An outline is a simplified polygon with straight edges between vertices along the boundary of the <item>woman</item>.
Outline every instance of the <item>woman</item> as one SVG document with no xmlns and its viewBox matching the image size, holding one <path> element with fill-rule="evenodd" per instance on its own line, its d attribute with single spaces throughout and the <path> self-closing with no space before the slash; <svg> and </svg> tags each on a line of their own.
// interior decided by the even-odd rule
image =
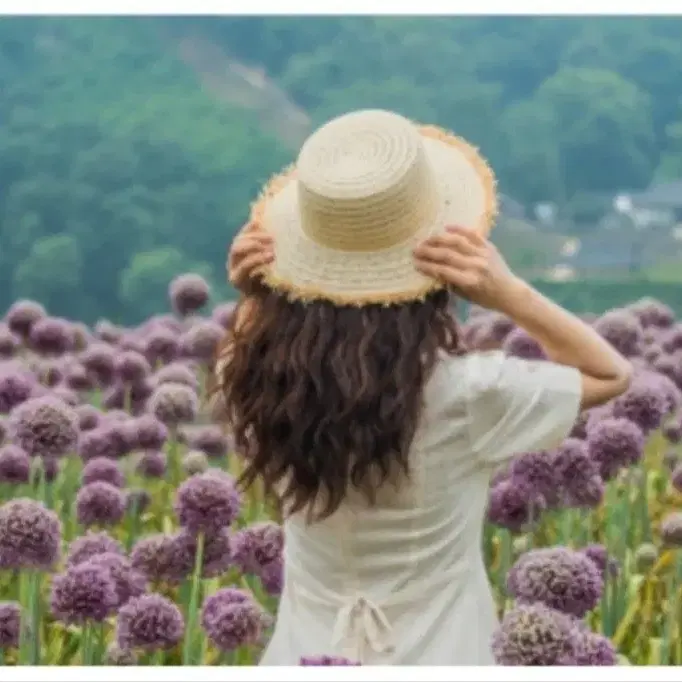
<svg viewBox="0 0 682 682">
<path fill-rule="evenodd" d="M 290 665 L 309 655 L 340 655 L 365 664 L 440 665 L 493 664 L 490 642 L 497 618 L 482 559 L 481 539 L 490 473 L 517 453 L 555 447 L 569 432 L 580 409 L 602 404 L 626 390 L 632 373 L 629 363 L 578 318 L 558 307 L 513 274 L 486 236 L 495 214 L 494 179 L 486 164 L 468 144 L 445 131 L 419 127 L 390 112 L 360 111 L 332 121 L 313 134 L 302 147 L 296 166 L 271 182 L 253 208 L 251 225 L 234 241 L 229 258 L 230 280 L 245 292 L 223 350 L 217 372 L 228 423 L 247 462 L 243 483 L 259 480 L 280 500 L 285 518 L 285 583 L 274 633 L 261 664 Z M 494 353 L 463 354 L 455 322 L 448 311 L 450 292 L 507 315 L 541 344 L 552 362 L 529 362 Z"/>
</svg>

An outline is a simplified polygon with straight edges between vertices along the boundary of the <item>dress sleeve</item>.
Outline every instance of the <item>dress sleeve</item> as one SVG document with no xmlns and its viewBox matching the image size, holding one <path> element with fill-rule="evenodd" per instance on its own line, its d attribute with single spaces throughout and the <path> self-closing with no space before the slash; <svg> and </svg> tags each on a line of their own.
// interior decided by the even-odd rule
<svg viewBox="0 0 682 682">
<path fill-rule="evenodd" d="M 471 354 L 467 369 L 468 398 L 467 421 L 471 449 L 484 465 L 498 466 L 519 453 L 553 448 L 568 436 L 578 416 L 582 394 L 581 372 L 573 368 L 544 361 L 530 361 L 506 356 L 501 352 Z"/>
</svg>

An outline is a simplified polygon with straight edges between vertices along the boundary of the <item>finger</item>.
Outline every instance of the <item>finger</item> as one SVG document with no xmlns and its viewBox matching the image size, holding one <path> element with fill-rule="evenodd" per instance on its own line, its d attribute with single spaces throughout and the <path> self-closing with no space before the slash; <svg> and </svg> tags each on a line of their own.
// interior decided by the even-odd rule
<svg viewBox="0 0 682 682">
<path fill-rule="evenodd" d="M 237 257 L 242 258 L 246 255 L 255 251 L 271 248 L 274 242 L 271 236 L 266 234 L 260 234 L 241 238 L 237 241 L 235 241 L 231 250 L 232 257 Z"/>
<path fill-rule="evenodd" d="M 242 281 L 253 276 L 256 270 L 270 263 L 274 260 L 274 253 L 270 252 L 253 253 L 231 269 L 231 279 L 235 281 Z"/>
<path fill-rule="evenodd" d="M 485 268 L 485 259 L 480 257 L 463 254 L 456 251 L 451 248 L 443 247 L 431 246 L 424 244 L 419 247 L 415 252 L 415 259 L 428 261 L 445 265 L 456 268 L 459 270 L 479 271 Z"/>
<path fill-rule="evenodd" d="M 445 247 L 449 249 L 454 250 L 467 255 L 482 255 L 482 249 L 474 243 L 462 235 L 457 233 L 451 233 L 447 232 L 442 234 L 434 235 L 426 240 L 424 244 L 437 247 Z"/>
<path fill-rule="evenodd" d="M 446 226 L 446 233 L 453 234 L 457 234 L 465 238 L 470 243 L 480 246 L 484 246 L 486 242 L 485 238 L 483 237 L 475 230 L 456 225 Z"/>
<path fill-rule="evenodd" d="M 440 263 L 436 263 L 428 261 L 420 261 L 414 264 L 418 271 L 427 276 L 441 281 L 444 283 L 464 291 L 474 286 L 475 281 L 471 273 Z"/>
</svg>

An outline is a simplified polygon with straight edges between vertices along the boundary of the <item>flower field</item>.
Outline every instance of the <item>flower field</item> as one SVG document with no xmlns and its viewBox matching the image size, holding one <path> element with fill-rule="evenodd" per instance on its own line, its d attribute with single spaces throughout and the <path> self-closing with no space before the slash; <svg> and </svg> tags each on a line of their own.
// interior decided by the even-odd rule
<svg viewBox="0 0 682 682">
<path fill-rule="evenodd" d="M 255 664 L 270 635 L 283 582 L 283 535 L 271 508 L 255 488 L 243 493 L 236 484 L 241 462 L 205 405 L 205 376 L 233 309 L 227 303 L 202 316 L 209 299 L 208 285 L 196 275 L 183 275 L 170 284 L 169 294 L 175 313 L 153 317 L 136 328 L 121 328 L 103 321 L 93 327 L 49 316 L 40 305 L 26 300 L 13 304 L 0 323 L 0 663 L 7 665 L 246 665 Z M 654 301 L 640 301 L 592 320 L 597 330 L 635 363 L 636 375 L 630 390 L 611 404 L 582 414 L 570 437 L 555 452 L 522 454 L 492 479 L 483 548 L 500 612 L 501 624 L 492 644 L 499 663 L 507 665 L 682 665 L 682 467 L 678 462 L 682 432 L 682 326 L 666 307 Z M 464 342 L 473 349 L 501 347 L 513 355 L 542 359 L 542 350 L 526 334 L 498 315 L 476 310 L 462 330 Z M 322 651 L 301 665 L 354 664 Z"/>
</svg>

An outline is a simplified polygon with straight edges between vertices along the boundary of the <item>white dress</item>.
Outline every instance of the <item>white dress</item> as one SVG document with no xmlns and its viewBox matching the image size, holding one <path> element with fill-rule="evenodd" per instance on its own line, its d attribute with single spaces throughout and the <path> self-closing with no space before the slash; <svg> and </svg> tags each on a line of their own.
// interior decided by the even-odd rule
<svg viewBox="0 0 682 682">
<path fill-rule="evenodd" d="M 377 506 L 369 507 L 353 494 L 331 518 L 309 526 L 300 514 L 285 520 L 285 583 L 273 636 L 261 660 L 260 665 L 298 665 L 301 655 L 341 655 L 366 665 L 492 665 L 491 637 L 497 624 L 496 612 L 482 557 L 482 533 L 491 471 L 517 453 L 554 447 L 567 436 L 578 414 L 582 384 L 578 370 L 546 362 L 528 362 L 492 352 L 442 358 L 425 390 L 425 410 L 411 450 L 412 475 L 410 485 L 384 487 L 378 495 Z"/>
</svg>

